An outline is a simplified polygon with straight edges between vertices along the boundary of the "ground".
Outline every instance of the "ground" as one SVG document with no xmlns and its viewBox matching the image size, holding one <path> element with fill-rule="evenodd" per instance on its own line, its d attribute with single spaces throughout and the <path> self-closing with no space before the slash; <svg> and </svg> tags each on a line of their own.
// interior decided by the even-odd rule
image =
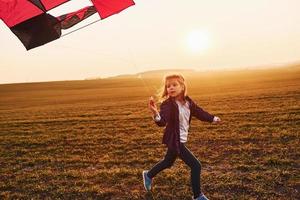
<svg viewBox="0 0 300 200">
<path fill-rule="evenodd" d="M 190 174 L 188 167 L 178 158 L 173 167 L 155 176 L 152 194 L 145 192 L 142 183 L 142 171 L 151 167 L 163 157 L 166 150 L 161 142 L 163 129 L 154 124 L 147 106 L 149 96 L 155 94 L 161 85 L 161 77 L 159 73 L 153 76 L 145 74 L 137 77 L 121 77 L 97 80 L 73 81 L 0 85 L 0 198 L 67 199 L 191 199 Z M 300 199 L 300 139 L 299 135 L 300 115 L 300 67 L 286 68 L 250 71 L 191 73 L 186 74 L 189 96 L 205 110 L 222 118 L 222 124 L 211 124 L 193 119 L 187 145 L 202 163 L 202 191 L 211 199 Z"/>
</svg>

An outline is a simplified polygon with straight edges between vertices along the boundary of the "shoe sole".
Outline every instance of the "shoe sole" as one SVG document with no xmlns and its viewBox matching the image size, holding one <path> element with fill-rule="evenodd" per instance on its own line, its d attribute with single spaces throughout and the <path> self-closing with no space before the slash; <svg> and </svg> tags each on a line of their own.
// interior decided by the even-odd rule
<svg viewBox="0 0 300 200">
<path fill-rule="evenodd" d="M 145 176 L 147 172 L 145 171 L 144 170 L 142 174 L 143 178 L 143 181 L 144 187 L 146 191 L 150 191 L 152 189 L 149 190 L 147 189 L 146 184 L 145 182 L 146 178 Z"/>
</svg>

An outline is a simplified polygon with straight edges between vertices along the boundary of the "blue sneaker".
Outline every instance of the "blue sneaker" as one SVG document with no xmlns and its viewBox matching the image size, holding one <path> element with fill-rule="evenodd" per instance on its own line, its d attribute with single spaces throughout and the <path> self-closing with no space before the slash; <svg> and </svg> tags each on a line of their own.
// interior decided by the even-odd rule
<svg viewBox="0 0 300 200">
<path fill-rule="evenodd" d="M 146 171 L 143 171 L 142 176 L 143 174 L 143 180 L 144 186 L 147 191 L 150 191 L 151 189 L 151 187 L 152 179 L 147 176 L 148 171 L 144 170 Z"/>
<path fill-rule="evenodd" d="M 197 198 L 193 200 L 210 200 L 203 194 L 202 194 Z"/>
</svg>

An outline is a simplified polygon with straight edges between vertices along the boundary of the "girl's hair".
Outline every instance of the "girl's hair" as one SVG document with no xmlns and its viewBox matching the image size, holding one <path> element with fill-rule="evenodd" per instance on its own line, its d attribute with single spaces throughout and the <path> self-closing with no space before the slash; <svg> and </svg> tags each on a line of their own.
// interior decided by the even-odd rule
<svg viewBox="0 0 300 200">
<path fill-rule="evenodd" d="M 184 77 L 180 74 L 173 74 L 169 75 L 166 75 L 163 80 L 164 84 L 160 91 L 158 97 L 159 95 L 160 101 L 162 101 L 168 98 L 169 96 L 168 97 L 167 86 L 167 82 L 172 79 L 176 79 L 183 88 L 182 97 L 183 95 L 183 97 L 187 95 L 187 89 Z"/>
</svg>

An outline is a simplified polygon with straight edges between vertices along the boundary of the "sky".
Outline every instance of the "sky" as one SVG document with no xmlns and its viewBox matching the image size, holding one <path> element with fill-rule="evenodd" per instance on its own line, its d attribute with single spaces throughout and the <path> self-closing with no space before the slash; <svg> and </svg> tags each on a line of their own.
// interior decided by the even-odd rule
<svg viewBox="0 0 300 200">
<path fill-rule="evenodd" d="M 27 51 L 16 37 L 0 19 L 0 83 L 35 82 L 65 80 L 80 80 L 96 77 L 106 77 L 124 74 L 129 74 L 152 70 L 182 68 L 180 69 L 213 70 L 249 69 L 260 67 L 277 66 L 300 61 L 300 0 L 228 0 L 224 1 L 216 0 L 188 0 L 184 1 L 172 0 L 135 0 L 136 5 L 127 9 L 122 12 L 40 47 Z M 91 3 L 87 0 L 73 0 L 50 12 L 55 16 L 76 10 Z M 63 33 L 72 31 L 98 19 L 100 17 L 95 15 L 73 28 Z"/>
</svg>

